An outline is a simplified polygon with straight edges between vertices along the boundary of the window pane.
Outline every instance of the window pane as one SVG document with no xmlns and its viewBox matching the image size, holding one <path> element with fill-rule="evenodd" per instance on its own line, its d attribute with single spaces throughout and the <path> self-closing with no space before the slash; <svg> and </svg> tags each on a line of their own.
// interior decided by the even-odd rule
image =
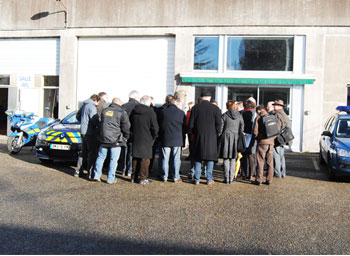
<svg viewBox="0 0 350 256">
<path fill-rule="evenodd" d="M 339 137 L 349 138 L 350 136 L 350 120 L 341 120 L 338 122 L 338 126 L 336 132 L 336 136 Z"/>
<path fill-rule="evenodd" d="M 227 44 L 227 70 L 240 70 L 263 71 L 293 71 L 293 61 L 294 37 L 285 38 L 271 37 L 262 38 L 240 37 L 229 37 Z"/>
<path fill-rule="evenodd" d="M 288 88 L 260 88 L 259 91 L 259 104 L 263 104 L 266 108 L 268 102 L 270 101 L 274 101 L 279 99 L 283 100 L 285 106 L 284 110 L 287 115 L 289 115 L 290 109 L 290 100 L 289 102 L 290 96 L 290 89 Z"/>
<path fill-rule="evenodd" d="M 58 118 L 58 89 L 45 89 L 44 92 L 44 117 L 55 118 L 55 119 Z"/>
<path fill-rule="evenodd" d="M 219 37 L 196 37 L 195 39 L 194 54 L 194 69 L 197 70 L 218 70 L 218 61 L 219 41 Z"/>
<path fill-rule="evenodd" d="M 239 101 L 245 102 L 248 98 L 252 97 L 255 99 L 257 99 L 257 88 L 249 88 L 229 87 L 228 90 L 228 100 Z"/>
<path fill-rule="evenodd" d="M 0 85 L 10 85 L 10 76 L 8 75 L 0 75 Z"/>
<path fill-rule="evenodd" d="M 59 76 L 44 76 L 44 87 L 50 87 L 48 86 L 55 87 L 59 87 Z"/>
</svg>

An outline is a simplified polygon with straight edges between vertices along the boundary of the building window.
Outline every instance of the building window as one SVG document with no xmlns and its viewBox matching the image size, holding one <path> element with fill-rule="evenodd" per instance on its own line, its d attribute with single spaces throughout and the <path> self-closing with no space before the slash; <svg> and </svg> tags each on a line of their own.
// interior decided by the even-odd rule
<svg viewBox="0 0 350 256">
<path fill-rule="evenodd" d="M 227 37 L 227 61 L 226 70 L 266 71 L 293 71 L 293 61 L 294 37 Z"/>
<path fill-rule="evenodd" d="M 10 75 L 0 75 L 0 85 L 10 85 Z"/>
<path fill-rule="evenodd" d="M 44 112 L 44 117 L 57 118 L 58 118 L 58 106 L 59 86 L 59 76 L 45 76 L 43 77 L 44 81 L 44 109 L 43 114 Z"/>
<path fill-rule="evenodd" d="M 195 37 L 194 48 L 194 70 L 218 70 L 219 47 L 219 37 Z"/>
</svg>

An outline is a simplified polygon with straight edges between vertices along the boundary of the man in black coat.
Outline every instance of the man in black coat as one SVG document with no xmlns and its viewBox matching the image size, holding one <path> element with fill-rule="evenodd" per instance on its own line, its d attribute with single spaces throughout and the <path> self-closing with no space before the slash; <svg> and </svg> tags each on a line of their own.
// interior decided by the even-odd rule
<svg viewBox="0 0 350 256">
<path fill-rule="evenodd" d="M 115 172 L 117 167 L 117 163 L 120 155 L 121 147 L 126 146 L 126 142 L 129 137 L 130 131 L 130 124 L 128 116 L 126 112 L 121 107 L 121 102 L 119 98 L 114 98 L 110 106 L 104 109 L 101 114 L 100 134 L 99 138 L 100 146 L 96 163 L 94 170 L 94 180 L 99 182 L 102 174 L 102 169 L 108 150 L 110 153 L 110 161 L 108 173 L 107 183 L 112 184 L 116 182 L 115 176 Z"/>
<path fill-rule="evenodd" d="M 122 148 L 122 154 L 121 152 L 122 157 L 121 157 L 123 161 L 122 163 L 123 167 L 123 175 L 126 175 L 130 177 L 132 172 L 132 144 L 131 139 L 129 139 L 126 146 Z M 141 104 L 137 101 L 139 100 L 139 95 L 138 91 L 134 90 L 129 93 L 129 101 L 126 103 L 122 105 L 122 107 L 126 112 L 129 118 L 135 106 Z"/>
<path fill-rule="evenodd" d="M 158 134 L 159 126 L 158 126 L 156 114 L 150 106 L 151 100 L 149 96 L 143 96 L 140 100 L 140 104 L 135 107 L 130 116 L 131 127 L 132 137 L 132 153 L 133 151 L 132 170 L 131 181 L 134 182 L 137 178 L 139 171 L 141 176 L 139 178 L 140 184 L 148 184 L 152 182 L 148 180 L 149 168 L 150 160 L 152 156 L 152 147 L 156 138 Z"/>
<path fill-rule="evenodd" d="M 209 185 L 214 184 L 212 173 L 214 165 L 214 161 L 217 161 L 218 156 L 217 149 L 217 139 L 221 132 L 221 112 L 219 108 L 215 105 L 210 103 L 211 97 L 210 92 L 204 91 L 201 95 L 202 99 L 200 103 L 194 106 L 191 111 L 190 118 L 190 129 L 195 136 L 194 147 L 195 171 L 195 177 L 194 184 L 199 184 L 201 175 L 202 160 L 207 164 L 207 184 Z"/>
<path fill-rule="evenodd" d="M 160 113 L 159 121 L 160 129 L 160 138 L 162 153 L 162 159 L 163 181 L 166 182 L 168 178 L 169 170 L 169 161 L 171 161 L 170 166 L 174 167 L 174 182 L 179 183 L 183 181 L 180 177 L 181 157 L 181 150 L 184 145 L 185 127 L 186 121 L 186 117 L 185 113 L 181 110 L 174 104 L 176 100 L 172 99 L 167 101 L 166 104 Z"/>
</svg>

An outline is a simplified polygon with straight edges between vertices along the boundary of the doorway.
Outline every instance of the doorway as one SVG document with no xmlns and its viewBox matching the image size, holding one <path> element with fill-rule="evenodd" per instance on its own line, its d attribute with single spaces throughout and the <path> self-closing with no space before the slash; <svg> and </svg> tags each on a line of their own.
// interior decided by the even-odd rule
<svg viewBox="0 0 350 256">
<path fill-rule="evenodd" d="M 0 88 L 0 135 L 6 135 L 7 133 L 7 116 L 5 113 L 5 112 L 8 108 L 8 88 Z"/>
</svg>

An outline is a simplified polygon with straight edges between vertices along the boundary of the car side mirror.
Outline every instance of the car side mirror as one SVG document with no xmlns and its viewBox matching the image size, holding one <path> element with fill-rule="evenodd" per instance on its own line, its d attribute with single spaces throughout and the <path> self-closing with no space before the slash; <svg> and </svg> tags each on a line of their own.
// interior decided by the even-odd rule
<svg viewBox="0 0 350 256">
<path fill-rule="evenodd" d="M 322 136 L 325 136 L 332 137 L 332 133 L 329 131 L 324 131 L 322 134 Z"/>
</svg>

